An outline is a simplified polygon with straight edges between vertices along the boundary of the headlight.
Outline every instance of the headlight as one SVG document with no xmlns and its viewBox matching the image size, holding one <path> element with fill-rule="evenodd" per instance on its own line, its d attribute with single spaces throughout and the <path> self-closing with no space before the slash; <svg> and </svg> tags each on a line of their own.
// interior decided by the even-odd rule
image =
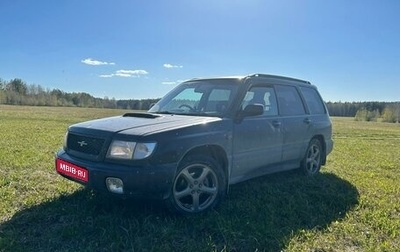
<svg viewBox="0 0 400 252">
<path fill-rule="evenodd" d="M 107 157 L 111 158 L 120 159 L 130 159 L 133 157 L 133 153 L 135 148 L 136 143 L 135 142 L 131 142 L 121 141 L 116 140 L 114 141 L 113 141 L 108 151 Z"/>
<path fill-rule="evenodd" d="M 108 151 L 107 156 L 107 158 L 122 159 L 143 159 L 151 155 L 155 148 L 156 144 L 157 143 L 142 143 L 130 142 L 126 141 L 114 140 L 111 144 Z"/>
<path fill-rule="evenodd" d="M 137 143 L 136 146 L 134 153 L 134 159 L 143 159 L 151 155 L 154 149 L 155 149 L 156 143 Z"/>
</svg>

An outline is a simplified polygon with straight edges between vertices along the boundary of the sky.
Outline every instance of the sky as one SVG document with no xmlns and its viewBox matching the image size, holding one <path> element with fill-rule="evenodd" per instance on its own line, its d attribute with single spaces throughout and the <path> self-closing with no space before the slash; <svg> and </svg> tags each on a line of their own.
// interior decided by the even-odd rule
<svg viewBox="0 0 400 252">
<path fill-rule="evenodd" d="M 18 77 L 27 83 L 68 92 L 85 92 L 99 98 L 133 99 L 160 98 L 182 81 L 193 78 L 244 75 L 259 73 L 282 75 L 307 80 L 317 86 L 325 101 L 400 101 L 400 0 L 279 0 L 112 0 L 0 0 L 0 78 L 7 81 Z"/>
</svg>

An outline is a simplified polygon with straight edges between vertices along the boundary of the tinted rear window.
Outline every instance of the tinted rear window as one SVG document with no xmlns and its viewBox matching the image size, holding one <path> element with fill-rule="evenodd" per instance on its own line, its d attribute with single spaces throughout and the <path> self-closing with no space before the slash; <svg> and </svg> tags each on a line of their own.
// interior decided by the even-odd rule
<svg viewBox="0 0 400 252">
<path fill-rule="evenodd" d="M 313 88 L 301 87 L 301 91 L 309 109 L 311 114 L 325 114 L 326 112 L 325 107 L 317 91 L 314 89 Z"/>
<path fill-rule="evenodd" d="M 305 110 L 300 96 L 296 88 L 292 86 L 285 86 L 277 85 L 276 88 L 280 114 L 283 115 L 301 115 L 305 114 Z"/>
</svg>

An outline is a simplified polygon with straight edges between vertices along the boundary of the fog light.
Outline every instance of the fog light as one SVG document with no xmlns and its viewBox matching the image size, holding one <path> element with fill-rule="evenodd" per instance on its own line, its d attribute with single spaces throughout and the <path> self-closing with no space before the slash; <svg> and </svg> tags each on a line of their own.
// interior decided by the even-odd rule
<svg viewBox="0 0 400 252">
<path fill-rule="evenodd" d="M 119 194 L 123 194 L 123 181 L 121 179 L 112 177 L 108 177 L 107 179 L 106 177 L 106 185 L 107 187 L 110 192 Z"/>
</svg>

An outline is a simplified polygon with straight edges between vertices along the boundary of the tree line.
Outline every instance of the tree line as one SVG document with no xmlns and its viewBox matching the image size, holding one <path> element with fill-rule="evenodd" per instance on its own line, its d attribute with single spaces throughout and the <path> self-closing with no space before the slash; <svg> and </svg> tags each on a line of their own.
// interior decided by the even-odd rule
<svg viewBox="0 0 400 252">
<path fill-rule="evenodd" d="M 156 103 L 160 99 L 142 99 L 118 100 L 106 97 L 102 98 L 97 98 L 87 93 L 79 92 L 68 93 L 57 89 L 46 89 L 39 85 L 29 85 L 20 79 L 16 78 L 9 81 L 0 80 L 0 104 L 39 106 L 62 106 L 85 107 L 142 110 L 148 110 L 152 104 Z M 348 117 L 353 117 L 357 120 L 370 121 L 400 122 L 400 102 L 375 102 L 327 102 L 326 105 L 331 116 Z"/>
<path fill-rule="evenodd" d="M 148 110 L 150 106 L 160 99 L 145 99 L 117 100 L 114 98 L 103 97 L 105 98 L 97 98 L 85 92 L 76 92 L 70 93 L 57 89 L 46 89 L 39 85 L 28 85 L 22 80 L 17 78 L 9 81 L 0 80 L 0 104 L 36 106 L 61 106 L 78 107 L 123 109 L 142 110 Z"/>
<path fill-rule="evenodd" d="M 353 117 L 359 121 L 372 121 L 395 122 L 400 122 L 400 102 L 379 102 L 375 101 L 373 102 L 327 102 L 326 104 L 329 112 L 331 116 L 348 117 Z"/>
</svg>

